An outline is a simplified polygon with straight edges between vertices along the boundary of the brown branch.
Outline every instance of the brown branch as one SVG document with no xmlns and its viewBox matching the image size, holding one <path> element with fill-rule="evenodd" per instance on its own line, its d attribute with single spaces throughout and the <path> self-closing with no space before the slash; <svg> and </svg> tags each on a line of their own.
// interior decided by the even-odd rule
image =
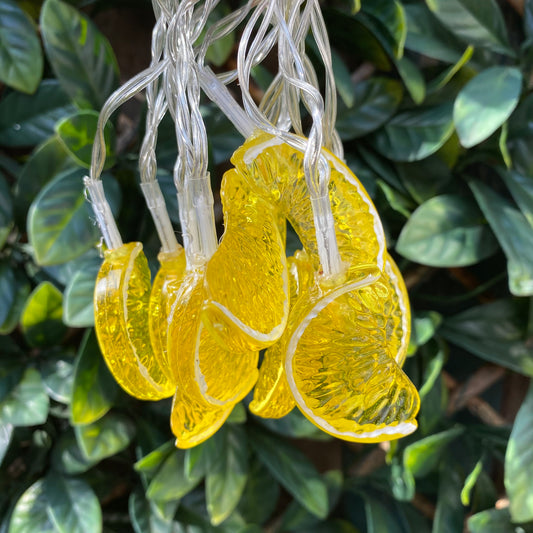
<svg viewBox="0 0 533 533">
<path fill-rule="evenodd" d="M 524 15 L 524 0 L 507 0 L 508 2 L 514 10 L 522 16 Z"/>
</svg>

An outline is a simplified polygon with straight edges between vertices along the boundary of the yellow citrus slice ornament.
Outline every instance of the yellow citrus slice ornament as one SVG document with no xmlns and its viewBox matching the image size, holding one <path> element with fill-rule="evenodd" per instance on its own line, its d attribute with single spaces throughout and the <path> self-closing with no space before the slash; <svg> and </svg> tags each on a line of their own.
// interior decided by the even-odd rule
<svg viewBox="0 0 533 533">
<path fill-rule="evenodd" d="M 124 390 L 134 397 L 145 400 L 157 400 L 171 396 L 175 390 L 175 384 L 168 379 L 153 354 L 149 330 L 149 312 L 151 285 L 149 267 L 140 243 L 132 242 L 104 252 L 104 260 L 97 277 L 94 295 L 95 319 L 95 328 L 100 347 L 105 360 L 114 377 Z"/>
<path fill-rule="evenodd" d="M 285 355 L 285 346 L 286 334 L 280 340 L 266 351 L 259 372 L 259 377 L 254 390 L 254 397 L 248 408 L 253 414 L 266 418 L 280 418 L 288 414 L 296 406 L 293 395 L 286 380 L 284 365 Z M 298 298 L 310 288 L 314 281 L 312 266 L 307 255 L 304 251 L 297 251 L 293 257 L 287 259 L 290 283 L 290 299 L 292 307 Z"/>
<path fill-rule="evenodd" d="M 360 442 L 378 442 L 402 437 L 413 432 L 417 426 L 415 418 L 420 406 L 419 393 L 398 364 L 403 362 L 408 341 L 409 308 L 403 291 L 397 282 L 391 281 L 390 274 L 397 277 L 397 267 L 387 258 L 385 273 L 380 280 L 370 285 L 351 284 L 349 292 L 343 287 L 322 293 L 316 286 L 311 290 L 308 299 L 300 298 L 289 320 L 285 367 L 288 382 L 298 407 L 309 420 L 326 432 L 345 440 Z"/>
<path fill-rule="evenodd" d="M 178 385 L 174 399 L 171 416 L 171 426 L 176 439 L 176 445 L 181 448 L 191 447 L 207 439 L 217 431 L 231 412 L 235 404 L 241 400 L 251 390 L 257 379 L 258 351 L 250 351 L 238 353 L 223 349 L 204 326 L 202 322 L 202 311 L 206 298 L 206 292 L 204 284 L 205 269 L 201 267 L 187 272 L 180 285 L 174 290 L 171 283 L 169 288 L 172 295 L 169 306 L 167 350 L 171 372 Z"/>
</svg>

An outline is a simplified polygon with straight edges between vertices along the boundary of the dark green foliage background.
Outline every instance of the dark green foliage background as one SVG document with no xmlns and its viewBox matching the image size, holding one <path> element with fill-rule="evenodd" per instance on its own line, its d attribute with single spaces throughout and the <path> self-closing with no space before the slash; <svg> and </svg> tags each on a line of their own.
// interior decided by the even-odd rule
<svg viewBox="0 0 533 533">
<path fill-rule="evenodd" d="M 529 387 L 533 362 L 533 0 L 329 0 L 322 3 L 333 49 L 339 96 L 338 129 L 345 143 L 346 161 L 374 198 L 386 229 L 389 249 L 405 274 L 413 309 L 413 335 L 406 370 L 420 390 L 422 403 L 418 432 L 389 446 L 345 444 L 319 432 L 296 411 L 279 421 L 265 421 L 249 415 L 244 401 L 214 438 L 189 451 L 175 450 L 168 425 L 170 402 L 142 403 L 123 394 L 109 374 L 92 331 L 92 294 L 100 260 L 96 246 L 100 238 L 85 200 L 82 179 L 88 166 L 98 110 L 115 87 L 147 64 L 152 17 L 149 1 L 0 0 L 0 532 L 169 533 L 284 531 L 343 533 L 462 533 L 504 533 L 533 531 L 533 388 Z M 141 240 L 154 270 L 158 244 L 138 187 L 137 156 L 143 133 L 141 102 L 115 116 L 107 134 L 109 157 L 104 183 L 125 240 Z M 215 191 L 232 151 L 243 141 L 216 108 L 206 100 L 203 109 L 209 136 Z M 170 175 L 176 154 L 172 123 L 161 127 L 158 149 L 159 177 L 174 223 L 178 221 Z M 223 67 L 234 53 L 237 33 L 210 50 L 210 62 Z M 257 92 L 263 90 L 273 74 L 260 67 L 254 73 Z M 219 14 L 239 4 L 226 0 Z M 288 234 L 291 253 L 297 245 L 294 235 Z"/>
</svg>

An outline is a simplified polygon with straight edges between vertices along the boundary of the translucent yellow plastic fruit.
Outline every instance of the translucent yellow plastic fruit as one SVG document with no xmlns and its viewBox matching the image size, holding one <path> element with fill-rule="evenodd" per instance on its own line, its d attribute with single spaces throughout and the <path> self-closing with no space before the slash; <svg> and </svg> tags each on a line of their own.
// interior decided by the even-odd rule
<svg viewBox="0 0 533 533">
<path fill-rule="evenodd" d="M 187 272 L 176 291 L 170 284 L 171 298 L 169 302 L 169 322 L 167 351 L 172 374 L 178 385 L 174 400 L 171 418 L 171 426 L 176 438 L 177 447 L 185 448 L 198 444 L 216 432 L 230 413 L 234 405 L 239 401 L 251 390 L 257 379 L 258 352 L 254 351 L 236 353 L 222 349 L 202 323 L 202 309 L 206 300 L 206 292 L 204 284 L 205 272 L 202 268 Z"/>
<path fill-rule="evenodd" d="M 154 357 L 149 334 L 149 301 L 151 288 L 149 267 L 140 243 L 129 243 L 113 250 L 107 250 L 104 254 L 104 260 L 97 277 L 94 296 L 95 318 L 95 328 L 101 350 L 108 367 L 117 381 L 126 392 L 135 397 L 146 400 L 157 400 L 171 396 L 175 390 L 174 384 L 168 380 Z"/>
<path fill-rule="evenodd" d="M 209 302 L 205 309 L 206 325 L 222 345 L 237 351 L 259 350 L 271 345 L 279 338 L 285 329 L 289 307 L 288 280 L 284 240 L 279 230 L 279 219 L 273 206 L 264 200 L 260 194 L 235 171 L 229 171 L 224 176 L 221 191 L 224 214 L 225 231 L 218 249 L 209 261 L 206 270 L 206 280 Z"/>
<path fill-rule="evenodd" d="M 287 336 L 283 335 L 280 340 L 266 351 L 259 372 L 259 377 L 255 387 L 253 400 L 249 405 L 249 409 L 253 414 L 266 418 L 281 418 L 290 412 L 295 406 L 294 398 L 286 379 L 284 366 L 285 354 L 285 341 Z M 307 292 L 314 282 L 314 278 L 311 264 L 307 255 L 304 251 L 297 251 L 294 257 L 288 258 L 288 264 L 290 284 L 290 300 L 292 308 L 300 295 Z"/>
<path fill-rule="evenodd" d="M 385 272 L 379 280 L 371 284 L 351 283 L 351 289 L 342 288 L 321 292 L 318 286 L 313 287 L 306 298 L 299 299 L 289 319 L 285 367 L 288 382 L 298 406 L 307 418 L 323 430 L 337 437 L 350 441 L 375 442 L 402 437 L 414 431 L 417 426 L 415 418 L 420 402 L 417 391 L 400 367 L 406 354 L 409 332 L 409 309 L 404 286 L 399 280 L 397 268 L 391 260 L 387 258 Z"/>
</svg>

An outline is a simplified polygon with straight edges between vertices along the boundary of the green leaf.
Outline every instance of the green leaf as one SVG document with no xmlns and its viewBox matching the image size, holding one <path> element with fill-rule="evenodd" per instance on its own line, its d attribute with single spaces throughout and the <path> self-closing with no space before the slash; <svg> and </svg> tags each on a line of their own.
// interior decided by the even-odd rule
<svg viewBox="0 0 533 533">
<path fill-rule="evenodd" d="M 329 510 L 327 488 L 324 481 L 310 462 L 301 452 L 287 443 L 255 428 L 251 428 L 249 434 L 250 441 L 254 450 L 258 457 L 269 470 L 272 475 L 283 485 L 285 489 L 309 511 L 320 518 L 325 518 Z"/>
<path fill-rule="evenodd" d="M 0 467 L 10 445 L 13 434 L 14 426 L 11 424 L 7 424 L 3 423 L 0 427 Z"/>
<path fill-rule="evenodd" d="M 15 292 L 16 288 L 15 283 L 15 273 L 6 261 L 0 261 L 0 324 L 4 324 L 8 317 L 9 312 L 15 301 Z"/>
<path fill-rule="evenodd" d="M 8 533 L 33 533 L 38 531 L 40 533 L 57 533 L 58 529 L 54 525 L 50 519 L 47 511 L 48 505 L 48 501 L 44 484 L 44 479 L 40 479 L 27 489 L 18 500 L 13 511 L 10 521 Z"/>
<path fill-rule="evenodd" d="M 15 191 L 15 213 L 21 225 L 26 221 L 27 212 L 32 202 L 44 186 L 63 170 L 66 170 L 72 163 L 63 145 L 55 135 L 37 147 L 26 162 L 20 173 Z"/>
<path fill-rule="evenodd" d="M 251 522 L 261 524 L 268 520 L 274 511 L 278 502 L 280 491 L 279 485 L 266 468 L 258 459 L 252 459 L 247 482 L 237 509 L 238 513 L 249 523 Z"/>
<path fill-rule="evenodd" d="M 351 78 L 351 73 L 341 57 L 335 50 L 331 50 L 332 62 L 332 67 L 337 91 L 343 103 L 347 108 L 351 108 L 355 102 L 355 98 L 354 85 Z M 337 114 L 338 118 L 339 114 Z"/>
<path fill-rule="evenodd" d="M 74 111 L 74 107 L 56 80 L 43 80 L 34 94 L 30 96 L 16 92 L 9 93 L 0 103 L 0 145 L 15 147 L 36 145 L 48 139 L 54 132 L 54 127 L 57 121 Z"/>
<path fill-rule="evenodd" d="M 129 514 L 133 528 L 136 533 L 173 533 L 174 530 L 172 526 L 172 521 L 167 520 L 153 510 L 154 504 L 146 499 L 143 490 L 136 490 L 130 494 L 129 503 Z"/>
<path fill-rule="evenodd" d="M 32 22 L 15 1 L 11 0 L 3 0 L 0 4 L 0 81 L 19 91 L 31 94 L 35 91 L 41 79 L 43 67 L 43 57 L 39 40 Z"/>
<path fill-rule="evenodd" d="M 377 493 L 374 491 L 366 490 L 360 494 L 364 500 L 364 504 L 367 526 L 367 533 L 379 533 L 383 532 L 392 533 L 410 533 L 406 528 L 405 518 L 402 520 L 401 512 L 397 503 L 385 494 L 381 493 Z"/>
<path fill-rule="evenodd" d="M 404 451 L 403 458 L 403 462 L 405 469 L 415 477 L 423 477 L 429 473 L 437 467 L 448 445 L 459 436 L 463 433 L 463 428 L 458 427 L 423 438 L 407 446 Z"/>
<path fill-rule="evenodd" d="M 515 56 L 509 44 L 504 20 L 496 0 L 484 0 L 480 2 L 476 0 L 426 0 L 427 4 L 436 16 L 448 29 L 458 37 L 475 46 L 483 47 L 498 53 Z"/>
<path fill-rule="evenodd" d="M 410 163 L 400 163 L 396 165 L 398 171 L 402 182 L 409 193 L 417 203 L 421 204 L 437 195 L 452 180 L 452 174 L 450 169 L 446 163 L 437 155 L 433 155 L 423 160 Z"/>
<path fill-rule="evenodd" d="M 100 352 L 97 340 L 93 330 L 88 330 L 85 335 L 80 346 L 75 371 L 71 406 L 71 421 L 73 425 L 93 423 L 106 414 L 112 406 L 118 391 L 118 386 L 110 373 Z"/>
<path fill-rule="evenodd" d="M 438 91 L 447 85 L 459 70 L 469 62 L 473 55 L 474 51 L 474 46 L 469 45 L 459 59 L 435 78 L 428 85 L 428 92 L 433 93 Z"/>
<path fill-rule="evenodd" d="M 64 474 L 73 475 L 83 473 L 88 470 L 99 461 L 88 460 L 83 454 L 78 444 L 73 430 L 69 429 L 67 432 L 63 432 L 54 445 L 51 457 L 51 463 L 54 469 Z"/>
<path fill-rule="evenodd" d="M 21 426 L 32 426 L 42 424 L 45 422 L 48 416 L 49 404 L 49 398 L 45 390 L 39 374 L 36 370 L 30 367 L 26 369 L 21 380 L 0 403 L 0 419 L 2 424 L 11 424 L 16 427 Z"/>
<path fill-rule="evenodd" d="M 85 110 L 64 118 L 56 126 L 56 130 L 59 138 L 63 143 L 69 153 L 78 164 L 86 168 L 90 168 L 91 164 L 92 149 L 97 131 L 97 125 L 99 113 L 91 110 Z M 114 146 L 115 142 L 114 135 L 114 130 L 111 122 L 107 122 L 104 129 L 105 149 L 106 160 L 104 168 L 108 168 L 114 165 L 115 161 Z"/>
<path fill-rule="evenodd" d="M 497 66 L 486 69 L 469 81 L 460 91 L 455 101 L 453 115 L 455 125 L 462 145 L 469 148 L 485 140 L 501 126 L 509 117 L 517 106 L 520 97 L 522 86 L 522 75 L 519 69 L 512 67 L 503 67 Z"/>
<path fill-rule="evenodd" d="M 507 258 L 507 264 L 510 292 L 517 296 L 526 296 L 533 295 L 533 234 L 532 229 L 525 216 L 507 200 L 483 183 L 473 180 L 470 184 L 478 203 L 489 223 Z"/>
<path fill-rule="evenodd" d="M 281 531 L 315 531 L 315 528 L 323 524 L 318 518 L 303 507 L 294 499 L 289 505 L 283 515 L 279 529 Z M 324 474 L 324 480 L 327 486 L 328 492 L 328 499 L 330 511 L 337 505 L 343 489 L 343 476 L 341 471 L 337 470 L 330 470 Z"/>
<path fill-rule="evenodd" d="M 533 229 L 533 180 L 528 176 L 524 176 L 514 171 L 507 171 L 500 169 L 498 171 L 500 175 L 509 189 L 515 201 L 518 205 L 522 213 L 526 218 Z"/>
<path fill-rule="evenodd" d="M 398 72 L 408 91 L 410 96 L 415 104 L 420 104 L 424 101 L 426 94 L 426 85 L 424 77 L 421 71 L 413 61 L 406 57 L 403 57 L 395 60 L 395 64 L 397 68 Z"/>
<path fill-rule="evenodd" d="M 496 241 L 474 201 L 467 197 L 449 194 L 435 197 L 422 204 L 411 216 L 400 234 L 396 247 L 398 253 L 409 259 L 426 265 L 439 267 L 462 266 L 474 264 L 493 254 L 498 248 Z"/>
<path fill-rule="evenodd" d="M 354 101 L 354 106 L 348 109 L 340 109 L 336 124 L 336 128 L 342 140 L 350 140 L 367 134 L 383 125 L 396 111 L 403 97 L 403 89 L 401 83 L 391 79 L 376 77 L 358 83 L 355 88 Z"/>
<path fill-rule="evenodd" d="M 506 142 L 514 168 L 519 172 L 525 175 L 530 175 L 533 171 L 533 95 L 531 93 L 524 97 L 508 121 L 508 137 Z"/>
<path fill-rule="evenodd" d="M 446 63 L 456 63 L 463 53 L 464 48 L 461 42 L 456 39 L 454 35 L 441 24 L 424 3 L 414 3 L 405 5 L 408 34 L 407 32 L 405 47 L 408 49 L 431 58 L 437 59 Z"/>
<path fill-rule="evenodd" d="M 173 441 L 168 441 L 138 460 L 133 466 L 136 471 L 151 476 L 157 473 L 163 463 L 175 449 Z M 203 473 L 202 475 L 198 477 L 203 477 Z"/>
<path fill-rule="evenodd" d="M 112 49 L 107 40 L 87 17 L 71 6 L 59 0 L 46 0 L 41 11 L 41 27 L 44 43 L 48 58 L 59 81 L 64 89 L 78 106 L 86 108 L 100 109 L 117 84 L 118 78 L 118 67 Z"/>
<path fill-rule="evenodd" d="M 386 124 L 384 128 L 375 133 L 372 137 L 375 148 L 383 155 L 394 161 L 414 161 L 423 159 L 435 152 L 445 143 L 452 134 L 454 130 L 452 115 L 452 108 L 450 104 L 444 104 L 434 107 L 402 112 L 397 115 Z"/>
<path fill-rule="evenodd" d="M 432 311 L 422 311 L 420 312 L 415 312 L 413 317 L 412 330 L 412 337 L 417 346 L 421 346 L 427 343 L 435 334 L 442 321 L 442 317 L 439 313 Z"/>
<path fill-rule="evenodd" d="M 531 481 L 533 477 L 533 448 L 531 444 L 533 440 L 533 386 L 530 386 L 528 393 L 516 417 L 509 441 L 505 457 L 505 485 L 510 503 L 510 513 L 513 522 L 526 522 L 533 521 L 533 487 Z"/>
<path fill-rule="evenodd" d="M 62 294 L 56 287 L 49 282 L 41 282 L 33 291 L 30 295 L 21 316 L 21 325 L 27 342 L 32 346 L 50 346 L 59 342 L 67 331 L 61 320 L 62 316 Z"/>
<path fill-rule="evenodd" d="M 83 270 L 79 270 L 71 279 L 65 290 L 64 297 L 63 317 L 64 323 L 71 327 L 89 327 L 94 325 L 94 312 L 93 299 L 96 277 L 102 261 L 98 260 L 93 263 L 89 263 Z"/>
<path fill-rule="evenodd" d="M 83 178 L 85 171 L 79 169 L 75 171 L 62 173 L 50 183 L 44 187 L 32 204 L 28 214 L 28 227 L 29 241 L 33 248 L 36 261 L 41 265 L 51 265 L 64 263 L 81 255 L 95 245 L 99 238 L 99 232 L 90 219 L 91 213 L 90 207 L 85 197 Z"/>
<path fill-rule="evenodd" d="M 186 450 L 185 467 L 185 472 L 188 478 L 201 478 L 205 476 L 217 460 L 219 454 L 217 437 L 205 441 L 198 445 Z"/>
<path fill-rule="evenodd" d="M 146 494 L 147 498 L 163 502 L 180 499 L 194 489 L 202 479 L 199 477 L 188 478 L 185 472 L 185 452 L 182 450 L 175 449 L 167 458 L 149 485 Z"/>
<path fill-rule="evenodd" d="M 439 478 L 438 497 L 435 516 L 432 533 L 454 533 L 463 531 L 465 511 L 461 503 L 460 494 L 463 483 L 463 479 L 454 465 L 446 464 L 441 470 Z"/>
<path fill-rule="evenodd" d="M 70 403 L 72 392 L 74 376 L 74 360 L 71 354 L 59 352 L 46 356 L 40 367 L 41 374 L 45 388 L 50 397 L 56 401 L 66 404 Z M 42 355 L 45 356 L 44 352 Z"/>
<path fill-rule="evenodd" d="M 407 32 L 406 17 L 403 5 L 398 0 L 363 0 L 362 5 L 362 12 L 371 16 L 376 19 L 382 30 L 387 36 L 390 41 L 391 46 L 394 57 L 401 58 L 403 54 Z"/>
<path fill-rule="evenodd" d="M 511 524 L 511 519 L 508 507 L 503 509 L 489 509 L 478 513 L 472 516 L 468 520 L 468 531 L 471 533 L 517 533 L 518 528 Z"/>
<path fill-rule="evenodd" d="M 20 320 L 21 315 L 31 290 L 30 285 L 24 273 L 18 269 L 14 271 L 13 285 L 8 288 L 14 291 L 14 298 L 10 307 L 6 309 L 7 313 L 5 320 L 0 325 L 0 334 L 5 335 L 11 333 L 16 327 Z M 0 279 L 0 286 L 2 285 L 2 281 Z M 8 274 L 8 281 L 10 277 Z"/>
<path fill-rule="evenodd" d="M 488 304 L 472 307 L 452 317 L 445 319 L 439 331 L 447 340 L 484 359 L 526 375 L 533 376 L 533 355 L 527 340 L 527 302 L 519 300 L 504 299 Z"/>
<path fill-rule="evenodd" d="M 113 413 L 109 413 L 92 424 L 84 425 L 77 425 L 75 428 L 75 433 L 78 444 L 86 459 L 93 461 L 98 461 L 116 454 L 123 450 L 129 445 L 135 434 L 135 427 L 129 418 L 123 415 Z"/>
<path fill-rule="evenodd" d="M 212 525 L 219 525 L 232 513 L 237 506 L 242 495 L 247 479 L 249 467 L 248 460 L 248 449 L 246 432 L 242 426 L 231 425 L 222 427 L 221 445 L 218 449 L 219 453 L 218 459 L 206 474 L 206 494 L 207 508 Z"/>
<path fill-rule="evenodd" d="M 44 489 L 48 503 L 47 512 L 50 519 L 59 533 L 100 533 L 102 529 L 102 515 L 99 501 L 90 486 L 82 479 L 67 478 L 57 474 L 49 474 L 44 481 Z"/>
<path fill-rule="evenodd" d="M 478 480 L 480 475 L 483 470 L 483 461 L 481 458 L 476 464 L 473 469 L 468 475 L 465 480 L 463 488 L 461 491 L 461 501 L 464 506 L 470 505 L 471 499 L 471 494 Z"/>
<path fill-rule="evenodd" d="M 12 197 L 10 189 L 6 181 L 0 173 L 0 249 L 3 247 L 11 231 L 13 223 L 13 216 Z"/>
</svg>

